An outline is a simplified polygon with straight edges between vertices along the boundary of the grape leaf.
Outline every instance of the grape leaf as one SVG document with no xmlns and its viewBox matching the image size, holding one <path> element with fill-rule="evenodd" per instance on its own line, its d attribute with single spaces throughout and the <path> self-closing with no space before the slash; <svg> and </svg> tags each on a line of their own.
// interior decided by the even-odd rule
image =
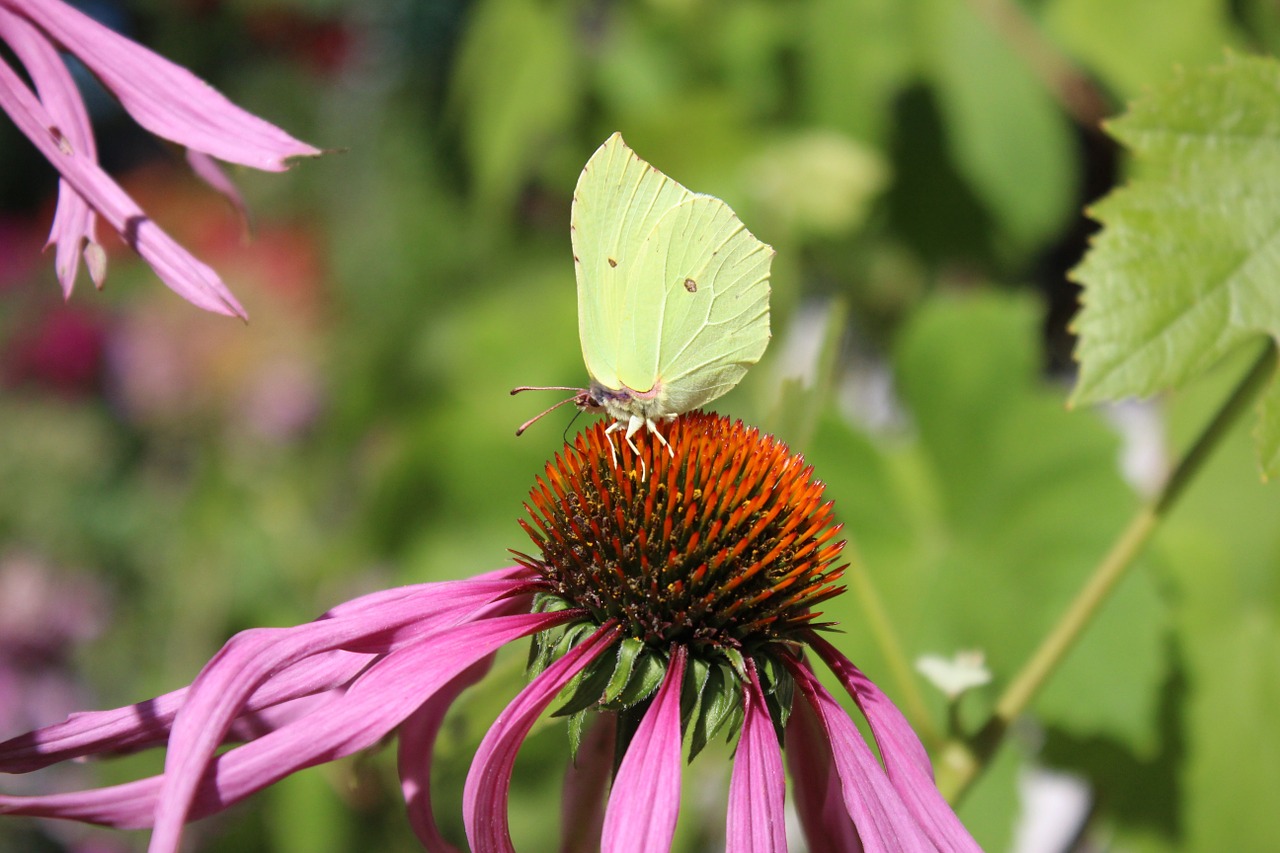
<svg viewBox="0 0 1280 853">
<path fill-rule="evenodd" d="M 1172 82 L 1135 103 L 1126 115 L 1108 125 L 1108 130 L 1134 152 L 1138 175 L 1130 185 L 1113 192 L 1090 212 L 1105 226 L 1074 275 L 1084 286 L 1083 309 L 1074 323 L 1080 339 L 1076 354 L 1081 367 L 1072 403 L 1092 403 L 1180 387 L 1235 350 L 1266 337 L 1280 338 L 1280 64 L 1270 59 L 1229 56 L 1222 66 L 1180 73 Z M 1280 392 L 1273 378 L 1260 411 L 1263 421 L 1255 435 L 1265 476 L 1280 474 Z"/>
</svg>

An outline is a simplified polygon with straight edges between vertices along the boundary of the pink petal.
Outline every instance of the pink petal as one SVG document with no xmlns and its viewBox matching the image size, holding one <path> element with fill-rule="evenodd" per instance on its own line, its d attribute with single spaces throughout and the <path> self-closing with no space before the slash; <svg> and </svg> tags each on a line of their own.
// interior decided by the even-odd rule
<svg viewBox="0 0 1280 853">
<path fill-rule="evenodd" d="M 835 767 L 830 744 L 820 722 L 807 703 L 795 702 L 785 732 L 785 756 L 793 781 L 796 810 L 810 848 L 827 850 L 831 853 L 862 853 L 863 849 L 856 829 L 843 801 L 842 785 Z"/>
<path fill-rule="evenodd" d="M 508 582 L 473 583 L 460 582 L 452 584 L 453 594 L 444 596 L 433 613 L 410 596 L 385 605 L 379 611 L 332 617 L 289 629 L 259 629 L 242 632 L 225 645 L 195 680 L 171 731 L 165 766 L 165 783 L 157 813 L 155 839 L 175 838 L 174 847 L 204 771 L 249 695 L 264 681 L 299 660 L 316 653 L 344 647 L 367 650 L 368 639 L 410 625 L 414 636 L 429 636 L 432 630 L 447 634 L 477 609 L 511 588 Z M 439 597 L 439 588 L 424 590 Z M 387 666 L 383 661 L 372 672 Z"/>
<path fill-rule="evenodd" d="M 163 742 L 168 738 L 173 719 L 185 701 L 189 688 L 184 688 L 150 700 L 114 710 L 73 714 L 64 722 L 21 735 L 0 744 L 0 772 L 21 773 L 33 771 L 65 760 L 94 754 L 131 752 Z M 374 655 L 335 651 L 313 656 L 276 676 L 256 690 L 246 702 L 236 722 L 242 727 L 255 725 L 254 717 L 282 703 L 324 692 L 348 681 L 374 659 Z"/>
<path fill-rule="evenodd" d="M 562 793 L 561 818 L 562 831 L 560 853 L 598 853 L 603 826 L 605 794 L 608 789 L 614 761 L 617 723 L 616 714 L 600 712 L 592 715 L 572 765 L 566 771 Z"/>
<path fill-rule="evenodd" d="M 88 66 L 141 125 L 157 135 L 221 159 L 269 171 L 285 170 L 287 158 L 318 155 L 321 151 L 296 139 L 275 126 L 238 107 L 192 73 L 120 35 L 64 3 L 47 0 L 6 0 L 6 4 L 22 13 Z"/>
<path fill-rule="evenodd" d="M 788 667 L 795 679 L 797 686 L 813 708 L 830 743 L 845 805 L 856 827 L 865 850 L 869 853 L 897 853 L 901 851 L 930 851 L 934 848 L 892 785 L 853 722 L 834 699 L 818 682 L 806 665 L 787 658 Z"/>
<path fill-rule="evenodd" d="M 523 690 L 501 713 L 477 749 L 464 787 L 464 822 L 473 853 L 515 853 L 510 838 L 508 819 L 508 799 L 511 774 L 520 745 L 539 716 L 576 674 L 617 641 L 617 628 L 600 628 L 550 666 Z"/>
<path fill-rule="evenodd" d="M 247 237 L 251 230 L 251 219 L 248 207 L 237 186 L 213 158 L 208 155 L 194 149 L 186 149 L 186 159 L 193 172 L 205 183 L 219 193 L 228 201 L 240 222 L 243 232 L 243 236 Z"/>
<path fill-rule="evenodd" d="M 358 651 L 317 652 L 291 665 L 281 656 L 276 672 L 242 704 L 241 714 L 252 714 L 283 701 L 329 689 L 354 677 L 376 654 L 389 652 L 438 628 L 478 614 L 485 603 L 521 593 L 526 584 L 512 583 L 531 574 L 522 567 L 511 567 L 464 581 L 412 585 L 368 594 L 332 608 L 307 630 L 325 633 L 335 618 L 346 617 L 347 635 L 334 630 L 334 638 L 347 639 Z M 29 772 L 69 758 L 104 752 L 132 751 L 167 739 L 173 718 L 187 698 L 187 687 L 155 699 L 111 711 L 74 714 L 65 722 L 22 735 L 0 744 L 0 772 Z M 232 639 L 228 645 L 245 643 L 243 637 Z M 349 640 L 352 626 L 358 639 Z M 514 606 L 524 606 L 518 598 Z"/>
<path fill-rule="evenodd" d="M 607 805 L 601 850 L 610 853 L 669 853 L 680 804 L 682 759 L 682 741 L 680 695 L 687 654 L 684 646 L 676 646 L 673 651 L 664 680 L 652 704 L 645 714 L 622 760 Z"/>
<path fill-rule="evenodd" d="M 471 665 L 511 640 L 545 629 L 566 618 L 564 613 L 548 614 L 522 614 L 470 624 L 401 649 L 383 658 L 355 681 L 345 695 L 337 696 L 318 712 L 218 756 L 206 770 L 185 819 L 193 820 L 218 811 L 300 769 L 346 756 L 377 743 L 439 689 Z M 0 813 L 66 818 L 126 828 L 146 827 L 172 810 L 160 788 L 165 777 L 157 776 L 124 785 L 90 791 L 37 797 L 0 797 Z M 181 835 L 181 825 L 177 832 L 156 830 L 149 849 L 154 853 L 177 850 Z"/>
<path fill-rule="evenodd" d="M 726 853 L 787 853 L 784 807 L 785 779 L 781 751 L 768 709 L 759 683 L 754 662 L 747 658 L 749 680 L 743 692 L 744 721 L 733 765 L 729 794 Z"/>
<path fill-rule="evenodd" d="M 23 64 L 35 85 L 40 101 L 73 147 L 92 159 L 96 159 L 96 148 L 88 115 L 74 80 L 54 48 L 27 20 L 0 5 L 0 39 L 8 45 Z M 95 237 L 95 215 L 87 203 L 65 180 L 60 180 L 58 202 L 48 244 L 57 244 L 55 267 L 65 297 L 70 297 L 77 274 L 81 249 L 86 243 L 101 252 Z M 90 270 L 96 283 L 100 283 L 102 272 L 91 262 Z M 91 261 L 97 258 L 97 254 L 90 254 Z"/>
<path fill-rule="evenodd" d="M 121 235 L 122 239 L 144 258 L 166 285 L 193 304 L 212 312 L 246 318 L 244 310 L 213 270 L 192 256 L 150 220 L 138 205 L 89 157 L 72 146 L 54 119 L 7 64 L 0 60 L 0 109 L 4 110 L 79 195 Z"/>
<path fill-rule="evenodd" d="M 321 618 L 349 615 L 381 609 L 392 602 L 401 602 L 421 596 L 425 592 L 443 604 L 459 589 L 474 589 L 486 584 L 495 584 L 494 590 L 501 589 L 497 584 L 506 581 L 533 581 L 536 575 L 526 567 L 517 565 L 492 571 L 463 580 L 409 585 L 375 591 L 339 604 L 327 611 Z M 508 583 L 504 586 L 515 594 L 525 590 L 517 584 Z"/>
<path fill-rule="evenodd" d="M 917 821 L 940 851 L 981 851 L 979 847 L 936 788 L 927 754 L 907 720 L 886 696 L 855 666 L 826 640 L 810 631 L 808 639 L 811 646 L 842 682 L 868 721 L 881 753 L 888 776 Z"/>
<path fill-rule="evenodd" d="M 492 660 L 491 656 L 473 666 L 451 681 L 412 714 L 400 727 L 398 735 L 398 763 L 401 785 L 411 826 L 426 850 L 442 853 L 457 853 L 457 849 L 443 838 L 436 823 L 431 802 L 430 783 L 434 745 L 445 717 L 456 697 L 468 687 L 482 679 L 491 668 Z"/>
</svg>

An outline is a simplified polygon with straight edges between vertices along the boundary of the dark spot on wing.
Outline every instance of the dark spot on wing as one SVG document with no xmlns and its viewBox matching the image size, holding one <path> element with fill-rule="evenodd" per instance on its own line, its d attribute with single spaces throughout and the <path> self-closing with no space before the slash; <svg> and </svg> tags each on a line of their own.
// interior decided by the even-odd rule
<svg viewBox="0 0 1280 853">
<path fill-rule="evenodd" d="M 684 287 L 688 292 L 693 293 L 697 291 L 697 282 L 692 278 L 686 278 L 684 281 Z"/>
<path fill-rule="evenodd" d="M 613 258 L 607 258 L 609 264 L 611 268 L 616 268 L 619 262 Z"/>
<path fill-rule="evenodd" d="M 575 254 L 573 257 L 575 263 L 580 263 L 580 258 Z"/>
</svg>

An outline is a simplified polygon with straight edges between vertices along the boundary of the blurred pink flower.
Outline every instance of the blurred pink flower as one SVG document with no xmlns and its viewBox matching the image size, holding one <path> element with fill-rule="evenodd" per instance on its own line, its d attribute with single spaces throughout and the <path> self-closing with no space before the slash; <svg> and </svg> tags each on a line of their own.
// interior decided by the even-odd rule
<svg viewBox="0 0 1280 853">
<path fill-rule="evenodd" d="M 520 565 L 466 580 L 393 589 L 359 597 L 302 626 L 245 631 L 230 640 L 188 688 L 128 708 L 85 714 L 0 744 L 0 772 L 25 772 L 76 757 L 133 750 L 168 741 L 164 774 L 99 790 L 29 797 L 0 796 L 0 813 L 64 818 L 121 827 L 153 827 L 151 853 L 175 853 L 187 822 L 221 810 L 297 770 L 352 754 L 398 731 L 399 770 L 411 824 L 426 849 L 438 853 L 455 850 L 442 836 L 431 809 L 432 753 L 446 713 L 462 691 L 484 677 L 497 649 L 534 634 L 533 680 L 502 712 L 479 746 L 464 786 L 463 818 L 472 853 L 511 853 L 508 800 L 517 753 L 539 717 L 557 700 L 582 746 L 565 784 L 565 834 L 613 853 L 670 851 L 678 814 L 686 737 L 692 758 L 715 736 L 738 734 L 725 823 L 726 853 L 785 853 L 783 738 L 800 820 L 812 848 L 839 853 L 979 850 L 937 790 L 925 751 L 904 717 L 876 686 L 820 635 L 815 606 L 841 592 L 838 529 L 811 469 L 779 442 L 714 414 L 688 413 L 663 429 L 674 456 L 646 434 L 637 455 L 622 441 L 615 447 L 599 422 L 550 463 L 530 494 L 526 529 L 542 556 L 517 555 Z M 841 705 L 816 679 L 808 653 L 831 668 L 866 719 L 880 750 L 879 760 Z M 611 725 L 621 760 L 608 787 L 615 751 L 597 735 Z M 221 753 L 224 742 L 247 741 Z"/>
<path fill-rule="evenodd" d="M 73 672 L 71 661 L 74 647 L 95 637 L 105 625 L 108 609 L 104 591 L 89 578 L 64 572 L 38 556 L 14 551 L 0 556 L 0 635 L 0 731 L 25 728 L 52 715 L 65 714 L 84 701 L 85 692 Z"/>
<path fill-rule="evenodd" d="M 35 385 L 70 397 L 92 393 L 99 387 L 106 336 L 105 323 L 95 314 L 69 305 L 57 304 L 41 312 L 34 322 L 20 326 L 12 339 L 5 342 L 0 377 L 4 385 Z"/>
<path fill-rule="evenodd" d="M 212 269 L 192 256 L 154 223 L 129 195 L 99 167 L 87 110 L 58 49 L 65 50 L 80 59 L 145 129 L 188 148 L 188 160 L 201 177 L 239 203 L 233 187 L 212 158 L 269 171 L 284 171 L 288 158 L 317 155 L 322 152 L 238 107 L 193 74 L 92 20 L 59 0 L 0 0 L 0 37 L 25 68 L 35 87 L 33 92 L 7 62 L 0 60 L 0 106 L 61 174 L 59 199 L 48 244 L 57 244 L 55 267 L 65 296 L 71 295 L 82 255 L 94 283 L 101 288 L 106 275 L 106 255 L 95 236 L 97 217 L 103 218 L 150 265 L 165 284 L 188 301 L 213 312 L 245 317 L 244 309 Z"/>
</svg>

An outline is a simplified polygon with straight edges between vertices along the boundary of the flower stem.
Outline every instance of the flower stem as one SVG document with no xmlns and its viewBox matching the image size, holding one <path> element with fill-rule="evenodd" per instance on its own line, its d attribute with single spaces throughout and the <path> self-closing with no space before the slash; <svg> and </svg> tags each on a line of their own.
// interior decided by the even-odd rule
<svg viewBox="0 0 1280 853">
<path fill-rule="evenodd" d="M 952 805 L 959 801 L 998 749 L 1010 726 L 1027 707 L 1067 655 L 1135 559 L 1217 445 L 1275 371 L 1276 347 L 1270 342 L 1176 466 L 1155 499 L 1140 509 L 1126 526 L 1059 621 L 998 700 L 987 724 L 968 742 L 954 740 L 945 745 L 939 756 L 938 787 Z"/>
</svg>

